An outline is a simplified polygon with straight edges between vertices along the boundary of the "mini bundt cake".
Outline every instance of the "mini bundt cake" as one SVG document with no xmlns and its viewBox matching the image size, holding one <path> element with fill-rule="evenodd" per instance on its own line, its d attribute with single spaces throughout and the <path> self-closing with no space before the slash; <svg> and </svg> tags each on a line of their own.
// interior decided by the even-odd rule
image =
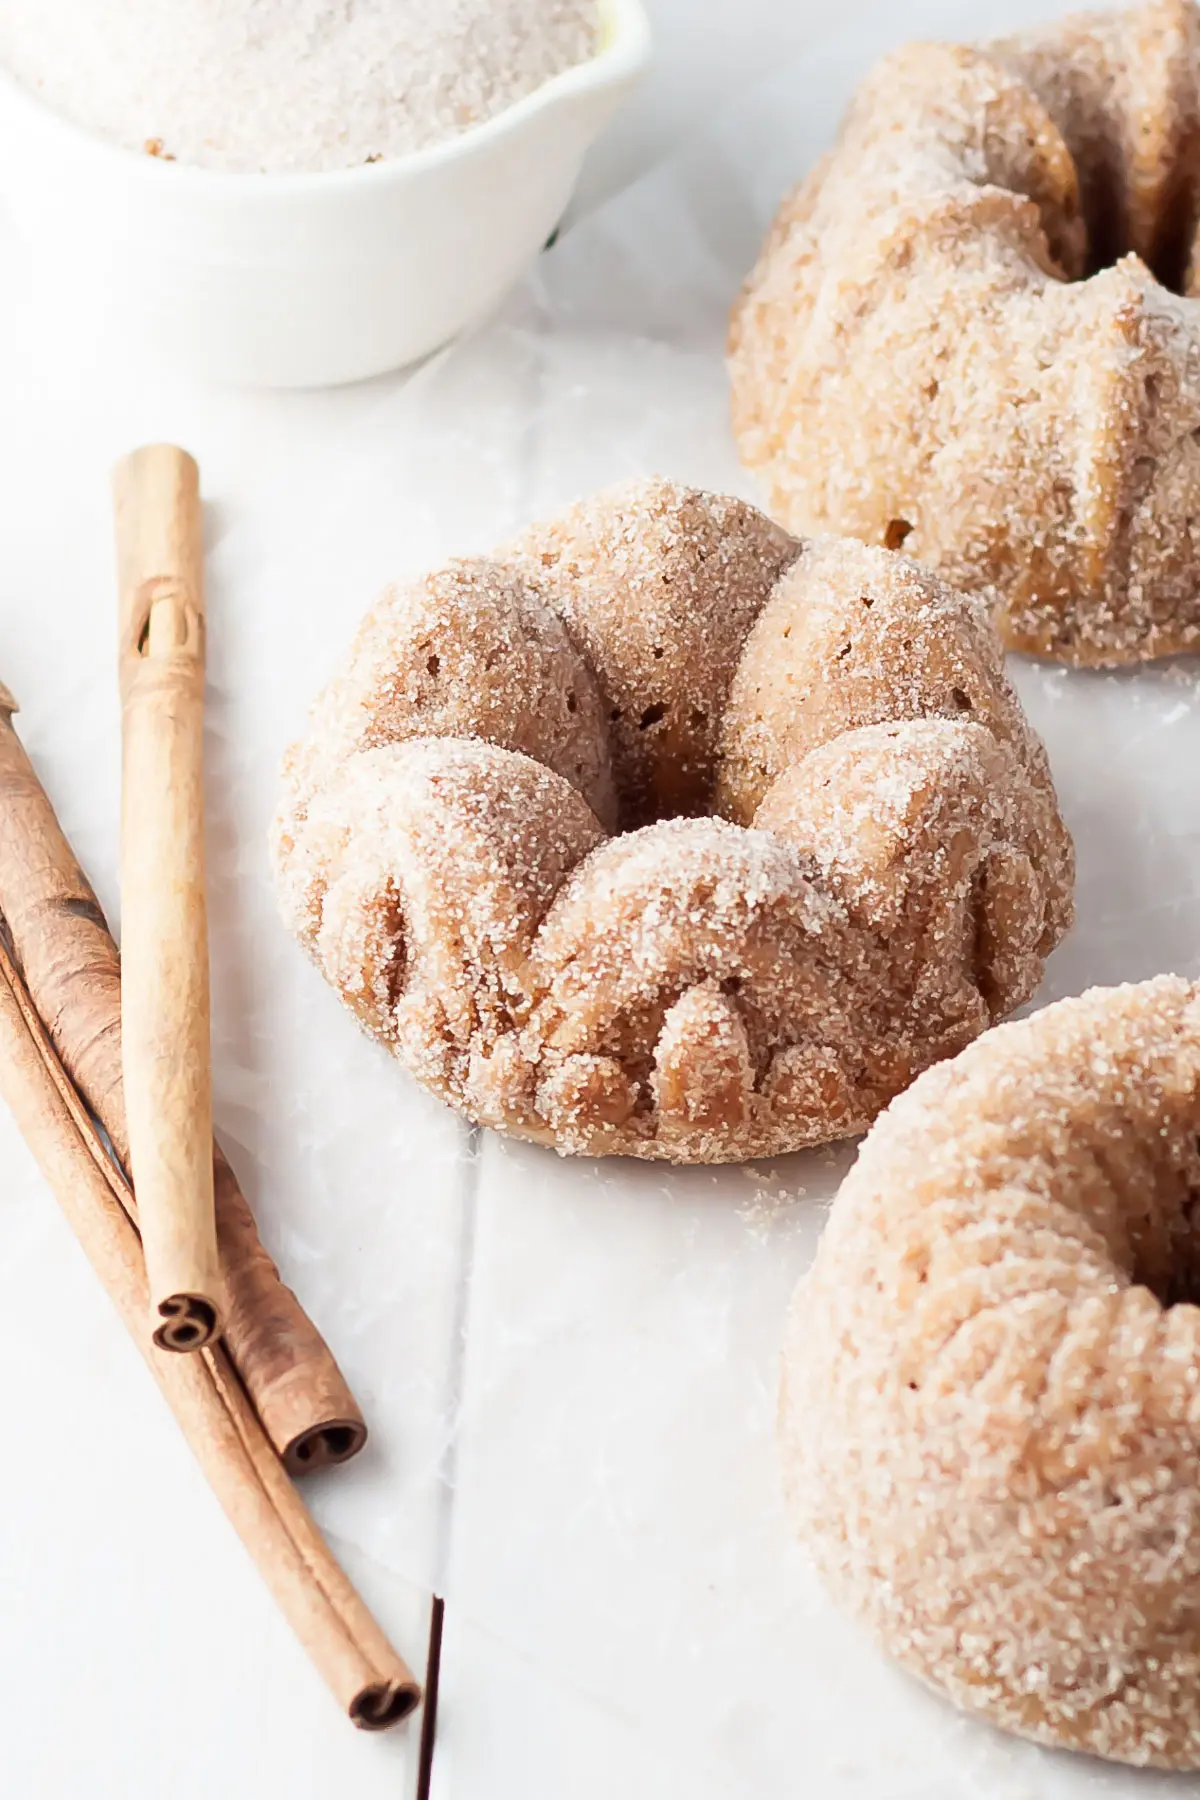
<svg viewBox="0 0 1200 1800">
<path fill-rule="evenodd" d="M 1053 28 L 977 48 L 912 44 L 883 59 L 858 90 L 834 148 L 784 204 L 732 316 L 731 369 L 735 429 L 743 459 L 766 480 L 774 513 L 795 531 L 841 531 L 906 551 L 953 582 L 999 599 L 1002 629 L 1011 647 L 1075 664 L 1116 664 L 1200 648 L 1200 298 L 1200 258 L 1200 25 L 1190 0 L 1159 0 L 1135 12 L 1076 16 Z"/>
<path fill-rule="evenodd" d="M 385 595 L 362 625 L 347 665 L 316 702 L 307 738 L 289 753 L 273 845 L 285 915 L 298 937 L 365 1026 L 420 1079 L 476 1121 L 571 1151 L 710 1162 L 779 1152 L 860 1130 L 916 1073 L 1028 998 L 1071 915 L 1073 861 L 1044 758 L 1002 670 L 1002 651 L 984 608 L 899 556 L 848 541 L 797 542 L 746 504 L 657 483 L 592 499 L 488 559 L 461 562 Z"/>
<path fill-rule="evenodd" d="M 785 1479 L 793 1519 L 835 1594 L 903 1665 L 972 1713 L 1041 1743 L 1169 1769 L 1200 1769 L 1200 1172 L 1200 986 L 1166 977 L 1068 1000 L 988 1033 L 954 1060 L 923 1074 L 874 1126 L 836 1200 L 813 1266 L 796 1294 L 785 1352 L 781 1423 Z"/>
</svg>

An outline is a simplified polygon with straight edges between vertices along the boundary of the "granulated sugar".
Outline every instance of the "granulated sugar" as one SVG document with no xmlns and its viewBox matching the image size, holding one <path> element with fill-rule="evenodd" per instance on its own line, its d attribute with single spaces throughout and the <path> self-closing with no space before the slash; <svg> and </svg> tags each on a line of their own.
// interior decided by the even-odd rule
<svg viewBox="0 0 1200 1800">
<path fill-rule="evenodd" d="M 0 8 L 0 59 L 24 85 L 67 119 L 130 148 L 227 171 L 297 171 L 342 168 L 403 155 L 453 136 L 499 112 L 597 50 L 599 31 L 596 0 L 6 0 Z"/>
</svg>

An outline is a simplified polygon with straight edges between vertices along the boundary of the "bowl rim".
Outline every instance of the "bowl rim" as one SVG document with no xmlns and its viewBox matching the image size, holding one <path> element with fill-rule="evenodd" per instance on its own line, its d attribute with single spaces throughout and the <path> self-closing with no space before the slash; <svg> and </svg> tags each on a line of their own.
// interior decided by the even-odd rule
<svg viewBox="0 0 1200 1800">
<path fill-rule="evenodd" d="M 652 34 L 642 0 L 597 0 L 603 41 L 591 57 L 560 72 L 500 112 L 451 137 L 405 155 L 335 169 L 319 170 L 257 171 L 214 169 L 199 164 L 181 163 L 118 143 L 60 114 L 0 63 L 0 101 L 26 113 L 41 130 L 57 135 L 80 152 L 108 161 L 133 179 L 250 198 L 295 197 L 304 193 L 334 195 L 410 179 L 464 160 L 565 101 L 628 84 L 648 67 L 652 52 Z"/>
</svg>

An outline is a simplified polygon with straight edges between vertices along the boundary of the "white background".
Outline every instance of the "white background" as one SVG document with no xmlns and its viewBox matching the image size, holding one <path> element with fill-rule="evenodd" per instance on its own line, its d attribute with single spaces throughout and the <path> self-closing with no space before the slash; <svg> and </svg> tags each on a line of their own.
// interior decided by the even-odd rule
<svg viewBox="0 0 1200 1800">
<path fill-rule="evenodd" d="M 414 375 L 340 393 L 266 397 L 202 391 L 141 366 L 135 347 L 93 334 L 83 294 L 42 291 L 19 246 L 0 238 L 12 280 L 0 285 L 0 675 L 22 699 L 21 731 L 114 917 L 118 759 L 107 468 L 120 451 L 154 436 L 180 439 L 200 458 L 208 503 L 211 652 L 209 722 L 215 1076 L 219 1127 L 281 1265 L 332 1340 L 375 1430 L 364 1458 L 312 1490 L 317 1513 L 403 1651 L 421 1665 L 431 1589 L 448 1596 L 435 1800 L 711 1800 L 728 1795 L 876 1800 L 1156 1795 L 1177 1785 L 1048 1756 L 964 1722 L 895 1673 L 826 1606 L 790 1542 L 777 1496 L 772 1423 L 780 1317 L 849 1155 L 844 1149 L 724 1173 L 576 1163 L 471 1133 L 360 1038 L 276 923 L 264 847 L 279 754 L 380 582 L 449 554 L 484 546 L 579 491 L 650 470 L 749 492 L 728 438 L 720 344 L 724 311 L 778 194 L 826 142 L 851 83 L 872 52 L 914 31 L 983 29 L 981 8 L 949 0 L 826 11 L 763 0 L 656 0 L 660 67 L 587 169 L 572 227 L 490 328 Z M 417 1731 L 364 1739 L 337 1716 L 223 1522 L 6 1118 L 0 1118 L 0 1363 L 11 1372 L 0 1496 L 0 1792 L 17 1800 L 200 1800 L 412 1793 Z M 1044 998 L 1168 968 L 1196 972 L 1200 916 L 1200 715 L 1192 666 L 1091 678 L 1023 665 L 1014 670 L 1051 755 L 1080 854 L 1080 925 L 1052 964 Z M 690 143 L 632 189 L 622 185 L 691 132 Z M 1039 10 L 1037 0 L 1003 0 L 1000 22 Z"/>
</svg>

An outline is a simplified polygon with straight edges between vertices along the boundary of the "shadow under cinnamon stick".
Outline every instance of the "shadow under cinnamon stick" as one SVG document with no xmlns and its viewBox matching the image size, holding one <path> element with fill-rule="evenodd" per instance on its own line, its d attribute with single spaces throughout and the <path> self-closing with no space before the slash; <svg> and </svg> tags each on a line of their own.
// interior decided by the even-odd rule
<svg viewBox="0 0 1200 1800">
<path fill-rule="evenodd" d="M 17 703 L 0 684 L 0 913 L 7 925 L 17 966 L 59 1058 L 90 1111 L 102 1126 L 122 1167 L 128 1169 L 128 1139 L 122 1074 L 119 954 L 95 895 L 73 853 L 12 723 Z M 367 1436 L 364 1419 L 332 1354 L 261 1243 L 251 1212 L 228 1160 L 214 1142 L 214 1185 L 218 1243 L 230 1297 L 224 1344 L 269 1439 L 291 1474 L 315 1471 L 346 1460 L 362 1448 Z"/>
</svg>

